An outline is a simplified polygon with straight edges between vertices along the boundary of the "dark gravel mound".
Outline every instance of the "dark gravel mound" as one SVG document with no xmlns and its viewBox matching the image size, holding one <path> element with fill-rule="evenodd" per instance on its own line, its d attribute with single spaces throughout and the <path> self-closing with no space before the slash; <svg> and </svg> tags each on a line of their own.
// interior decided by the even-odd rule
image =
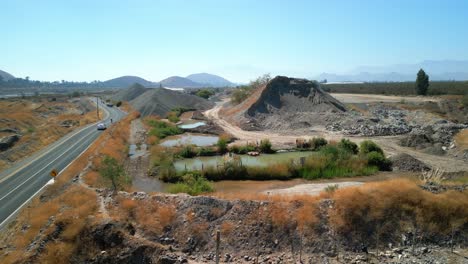
<svg viewBox="0 0 468 264">
<path fill-rule="evenodd" d="M 149 89 L 144 93 L 139 96 L 130 102 L 131 105 L 144 116 L 151 115 L 157 115 L 164 117 L 167 113 L 175 108 L 181 107 L 199 110 L 206 110 L 213 107 L 215 105 L 213 103 L 207 100 L 200 97 L 176 91 L 174 91 L 162 88 L 158 88 L 156 89 Z"/>
<path fill-rule="evenodd" d="M 304 79 L 289 78 L 282 76 L 277 76 L 268 83 L 266 87 L 262 92 L 258 100 L 249 107 L 246 112 L 246 116 L 251 119 L 250 122 L 254 122 L 258 127 L 276 129 L 288 129 L 305 128 L 314 125 L 323 125 L 336 118 L 336 114 L 338 114 L 346 112 L 346 107 L 336 99 L 321 89 L 317 82 Z"/>
<path fill-rule="evenodd" d="M 418 172 L 423 171 L 430 170 L 430 167 L 426 164 L 410 155 L 406 154 L 402 153 L 404 154 L 400 154 L 390 157 L 391 163 L 392 161 L 392 166 L 394 171 L 405 171 Z"/>
<path fill-rule="evenodd" d="M 147 91 L 149 90 L 142 85 L 137 83 L 135 83 L 128 88 L 120 91 L 113 96 L 113 100 L 118 101 L 130 101 L 136 98 Z"/>
</svg>

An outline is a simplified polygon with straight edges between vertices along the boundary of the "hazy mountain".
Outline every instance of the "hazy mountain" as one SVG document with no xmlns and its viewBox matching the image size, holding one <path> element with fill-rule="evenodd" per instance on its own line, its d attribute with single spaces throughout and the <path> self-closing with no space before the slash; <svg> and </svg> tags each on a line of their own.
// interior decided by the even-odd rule
<svg viewBox="0 0 468 264">
<path fill-rule="evenodd" d="M 222 77 L 215 75 L 207 73 L 198 73 L 196 74 L 192 74 L 187 76 L 186 78 L 192 81 L 198 83 L 206 85 L 204 86 L 219 87 L 224 87 L 235 86 L 235 84 Z"/>
<path fill-rule="evenodd" d="M 414 64 L 399 64 L 384 66 L 361 66 L 346 74 L 323 73 L 316 77 L 319 80 L 327 79 L 328 82 L 382 82 L 389 81 L 393 82 L 408 81 L 415 81 L 417 71 L 422 68 L 429 75 L 431 80 L 455 80 L 459 81 L 464 80 L 468 80 L 468 61 L 442 60 L 443 61 L 427 60 L 420 63 Z"/>
<path fill-rule="evenodd" d="M 116 78 L 103 82 L 103 85 L 107 87 L 115 87 L 122 88 L 127 87 L 135 83 L 137 83 L 146 87 L 154 87 L 158 84 L 156 84 L 150 81 L 148 81 L 140 77 L 136 76 L 124 76 Z"/>
<path fill-rule="evenodd" d="M 192 81 L 192 80 L 183 77 L 177 76 L 173 76 L 171 77 L 170 77 L 160 81 L 160 83 L 163 87 L 174 88 L 198 88 L 205 87 L 206 85 Z"/>
<path fill-rule="evenodd" d="M 16 78 L 14 76 L 4 71 L 0 70 L 0 75 L 3 79 L 4 81 L 8 81 L 8 80 Z"/>
</svg>

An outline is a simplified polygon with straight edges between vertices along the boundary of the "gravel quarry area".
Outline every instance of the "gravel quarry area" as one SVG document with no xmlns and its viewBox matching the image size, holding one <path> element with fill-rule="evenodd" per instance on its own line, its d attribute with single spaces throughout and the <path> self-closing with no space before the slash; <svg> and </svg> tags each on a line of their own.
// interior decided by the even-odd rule
<svg viewBox="0 0 468 264">
<path fill-rule="evenodd" d="M 349 138 L 358 143 L 369 138 L 381 145 L 389 156 L 406 153 L 433 168 L 440 168 L 447 172 L 468 171 L 468 150 L 465 145 L 456 143 L 454 136 L 468 128 L 468 124 L 465 119 L 468 115 L 466 108 L 457 110 L 451 105 L 457 105 L 456 101 L 435 97 L 409 96 L 393 96 L 358 94 L 333 94 L 334 98 L 324 92 L 313 82 L 278 76 L 267 85 L 253 92 L 251 96 L 238 105 L 232 105 L 227 98 L 220 102 L 213 108 L 204 112 L 205 116 L 238 140 L 232 144 L 242 144 L 268 138 L 276 148 L 295 148 L 295 139 L 302 138 L 323 137 L 329 140 L 338 141 L 344 138 Z"/>
</svg>

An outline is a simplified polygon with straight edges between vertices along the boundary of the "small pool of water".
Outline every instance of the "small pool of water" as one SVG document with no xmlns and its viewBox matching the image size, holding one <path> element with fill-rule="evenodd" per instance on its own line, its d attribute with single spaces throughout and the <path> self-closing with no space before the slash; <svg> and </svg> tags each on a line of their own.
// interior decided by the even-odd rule
<svg viewBox="0 0 468 264">
<path fill-rule="evenodd" d="M 179 128 L 186 129 L 191 129 L 206 125 L 206 123 L 202 121 L 198 121 L 200 122 L 189 123 L 185 123 L 178 126 Z"/>
<path fill-rule="evenodd" d="M 270 165 L 289 162 L 292 160 L 298 163 L 301 157 L 307 157 L 313 155 L 314 152 L 310 151 L 305 152 L 287 152 L 272 154 L 262 154 L 259 156 L 254 157 L 246 155 L 240 155 L 242 163 L 245 166 L 265 167 Z M 176 171 L 193 170 L 201 170 L 203 165 L 204 168 L 217 166 L 219 164 L 223 164 L 224 160 L 222 156 L 213 156 L 211 157 L 200 157 L 188 159 L 178 160 L 174 164 Z"/>
<path fill-rule="evenodd" d="M 165 139 L 160 143 L 160 145 L 166 147 L 170 147 L 188 145 L 205 146 L 210 146 L 216 144 L 219 138 L 218 136 L 209 135 L 193 134 L 181 134 L 183 135 L 172 136 Z"/>
</svg>

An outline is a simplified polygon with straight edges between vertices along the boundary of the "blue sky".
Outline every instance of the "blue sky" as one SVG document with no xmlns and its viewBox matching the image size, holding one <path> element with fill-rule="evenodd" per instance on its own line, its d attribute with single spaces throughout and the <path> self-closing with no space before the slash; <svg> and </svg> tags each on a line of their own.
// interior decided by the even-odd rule
<svg viewBox="0 0 468 264">
<path fill-rule="evenodd" d="M 195 72 L 208 72 L 218 74 L 237 82 L 245 82 L 263 73 L 280 74 L 298 77 L 311 77 L 323 72 L 343 73 L 362 65 L 383 65 L 405 63 L 416 63 L 426 59 L 441 60 L 449 59 L 468 60 L 468 0 L 351 0 L 305 1 L 217 0 L 118 1 L 94 0 L 39 1 L 33 0 L 0 0 L 1 11 L 0 68 L 16 76 L 42 80 L 74 80 L 79 81 L 104 80 L 123 75 L 136 75 L 155 81 L 174 75 L 184 76 Z"/>
</svg>

